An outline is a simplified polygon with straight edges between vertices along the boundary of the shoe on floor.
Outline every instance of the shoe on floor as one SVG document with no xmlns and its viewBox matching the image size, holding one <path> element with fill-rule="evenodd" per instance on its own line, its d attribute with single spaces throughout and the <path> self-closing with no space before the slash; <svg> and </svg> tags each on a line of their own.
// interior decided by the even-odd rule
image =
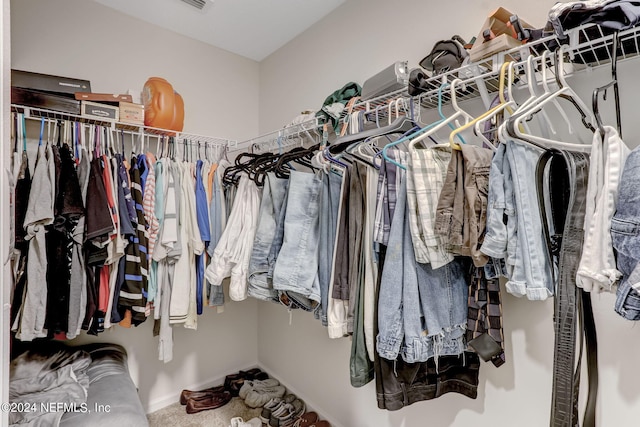
<svg viewBox="0 0 640 427">
<path fill-rule="evenodd" d="M 317 413 L 313 411 L 309 412 L 307 412 L 299 416 L 294 423 L 294 427 L 309 427 L 313 425 L 315 423 L 319 421 L 319 417 Z"/>
<path fill-rule="evenodd" d="M 273 410 L 268 424 L 272 427 L 293 427 L 296 421 L 305 411 L 306 407 L 303 401 L 296 397 L 294 400 L 283 404 L 274 410 Z"/>
<path fill-rule="evenodd" d="M 331 427 L 330 423 L 328 421 L 324 420 L 320 420 L 309 426 L 310 427 Z"/>
<path fill-rule="evenodd" d="M 268 424 L 272 411 L 278 408 L 283 401 L 283 398 L 275 397 L 265 404 L 261 412 L 260 418 L 263 423 Z"/>
<path fill-rule="evenodd" d="M 258 418 L 253 418 L 250 420 L 245 422 L 241 417 L 235 417 L 231 419 L 230 424 L 231 422 L 230 427 L 262 427 L 262 423 L 260 419 Z"/>
<path fill-rule="evenodd" d="M 204 398 L 211 397 L 212 394 L 220 393 L 225 390 L 224 385 L 212 387 L 197 391 L 186 390 L 182 390 L 179 401 L 181 405 L 186 405 L 188 399 L 200 400 Z"/>
<path fill-rule="evenodd" d="M 277 397 L 281 397 L 285 395 L 286 390 L 284 386 L 279 385 L 274 387 L 255 389 L 251 390 L 246 394 L 246 398 L 244 400 L 246 405 L 252 408 L 262 407 L 273 398 Z"/>
<path fill-rule="evenodd" d="M 275 379 L 270 378 L 265 380 L 250 380 L 244 381 L 244 383 L 240 389 L 238 395 L 241 399 L 246 399 L 247 394 L 251 391 L 255 390 L 259 391 L 260 390 L 278 386 L 280 385 L 279 381 Z"/>
<path fill-rule="evenodd" d="M 242 370 L 238 372 L 238 375 L 242 376 L 247 380 L 264 380 L 269 378 L 268 374 L 260 369 L 258 368 L 254 368 L 246 371 L 242 371 Z"/>
<path fill-rule="evenodd" d="M 210 397 L 200 400 L 191 399 L 187 400 L 186 407 L 186 413 L 191 414 L 196 413 L 207 410 L 215 409 L 223 406 L 230 402 L 232 397 L 230 393 L 226 390 L 221 393 L 214 394 Z"/>
</svg>

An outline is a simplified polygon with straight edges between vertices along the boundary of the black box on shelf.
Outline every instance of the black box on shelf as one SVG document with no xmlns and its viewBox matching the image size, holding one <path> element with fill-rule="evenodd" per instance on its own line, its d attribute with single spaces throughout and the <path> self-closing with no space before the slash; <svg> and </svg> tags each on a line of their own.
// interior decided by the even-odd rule
<svg viewBox="0 0 640 427">
<path fill-rule="evenodd" d="M 30 72 L 11 69 L 11 86 L 16 87 L 60 94 L 74 98 L 75 92 L 91 92 L 91 86 L 89 81 L 80 79 Z"/>
<path fill-rule="evenodd" d="M 13 104 L 17 104 L 55 111 L 63 112 L 75 115 L 80 115 L 80 102 L 72 98 L 51 93 L 16 87 L 11 87 L 11 101 Z"/>
</svg>

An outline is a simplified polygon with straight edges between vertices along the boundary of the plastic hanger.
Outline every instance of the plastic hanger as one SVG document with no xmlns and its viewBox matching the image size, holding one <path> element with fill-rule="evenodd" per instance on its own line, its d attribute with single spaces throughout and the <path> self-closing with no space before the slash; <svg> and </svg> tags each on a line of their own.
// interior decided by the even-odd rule
<svg viewBox="0 0 640 427">
<path fill-rule="evenodd" d="M 513 114 L 515 108 L 517 108 L 517 104 L 514 100 L 512 93 L 513 74 L 515 69 L 515 62 L 508 62 L 507 77 L 507 85 L 506 92 L 509 94 L 508 99 L 504 96 L 505 90 L 500 87 L 499 92 L 500 108 L 496 109 L 493 113 L 479 120 L 475 124 L 474 131 L 475 135 L 481 139 L 483 143 L 490 147 L 494 146 L 495 142 L 489 140 L 485 135 L 485 131 L 482 129 L 487 121 L 493 120 L 500 114 L 506 112 L 510 114 Z"/>
<path fill-rule="evenodd" d="M 478 117 L 471 120 L 451 132 L 449 138 L 449 143 L 453 150 L 454 149 L 461 150 L 460 146 L 455 141 L 455 137 L 460 133 L 472 127 L 479 121 L 493 114 L 497 111 L 500 111 L 504 109 L 504 104 L 500 104 L 495 107 L 489 110 Z M 499 93 L 503 93 L 505 85 L 505 75 L 510 63 L 504 62 L 501 67 L 499 77 Z M 490 147 L 494 147 L 491 144 Z"/>
<path fill-rule="evenodd" d="M 524 133 L 521 127 L 522 122 L 525 118 L 541 111 L 556 98 L 563 95 L 572 100 L 572 104 L 576 107 L 581 114 L 583 123 L 591 129 L 594 129 L 592 125 L 585 121 L 586 115 L 582 106 L 584 104 L 577 96 L 573 90 L 565 82 L 562 73 L 563 49 L 558 50 L 556 60 L 556 79 L 561 89 L 544 96 L 534 102 L 527 108 L 520 109 L 501 126 L 502 130 L 500 133 L 503 137 L 512 137 L 532 144 L 544 149 L 548 149 L 552 148 L 576 151 L 588 151 L 591 145 L 570 143 L 559 141 Z"/>
<path fill-rule="evenodd" d="M 604 141 L 605 133 L 603 122 L 599 113 L 598 97 L 601 92 L 603 93 L 603 100 L 606 100 L 608 88 L 613 87 L 614 89 L 614 99 L 616 118 L 617 130 L 620 137 L 622 138 L 621 120 L 620 113 L 620 103 L 618 82 L 617 75 L 617 67 L 619 40 L 618 33 L 617 31 L 613 33 L 612 48 L 612 56 L 611 71 L 612 81 L 603 86 L 597 88 L 593 91 L 592 100 L 592 108 L 597 127 L 599 129 L 601 137 Z"/>
<path fill-rule="evenodd" d="M 455 126 L 460 126 L 459 121 L 460 119 L 464 119 L 465 123 L 474 119 L 474 117 L 459 107 L 457 103 L 456 90 L 455 85 L 463 81 L 459 79 L 455 79 L 450 83 L 451 89 L 451 104 L 455 110 L 454 114 L 444 119 L 442 119 L 429 126 L 424 133 L 420 132 L 419 136 L 412 138 L 409 144 L 409 149 L 413 149 L 416 145 L 418 143 L 433 135 L 446 126 L 452 127 L 455 122 Z M 441 110 L 441 96 L 439 96 L 439 110 Z M 463 139 L 461 143 L 465 143 Z"/>
</svg>

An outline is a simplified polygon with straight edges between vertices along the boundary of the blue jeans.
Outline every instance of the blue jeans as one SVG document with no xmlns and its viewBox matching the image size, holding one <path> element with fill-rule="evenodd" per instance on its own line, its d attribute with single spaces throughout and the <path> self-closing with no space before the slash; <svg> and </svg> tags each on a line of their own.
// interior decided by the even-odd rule
<svg viewBox="0 0 640 427">
<path fill-rule="evenodd" d="M 435 270 L 428 264 L 416 263 L 409 224 L 406 197 L 406 182 L 404 179 L 399 190 L 379 290 L 377 352 L 384 359 L 395 360 L 400 354 L 406 363 L 424 362 L 433 357 L 462 354 L 465 346 L 463 338 L 466 327 L 467 296 L 469 279 L 469 259 L 459 257 L 442 267 Z"/>
<path fill-rule="evenodd" d="M 268 172 L 265 183 L 260 208 L 259 218 L 248 271 L 248 295 L 261 300 L 277 301 L 278 293 L 273 288 L 272 279 L 268 277 L 269 267 L 268 257 L 276 234 L 276 223 L 282 208 L 289 180 L 277 178 L 274 172 Z"/>
<path fill-rule="evenodd" d="M 289 180 L 282 246 L 278 254 L 273 271 L 273 288 L 280 292 L 286 292 L 287 296 L 297 305 L 309 310 L 313 309 L 320 301 L 320 289 L 318 277 L 319 209 L 322 187 L 322 179 L 314 174 L 295 171 L 291 171 Z"/>
<path fill-rule="evenodd" d="M 640 320 L 640 194 L 637 190 L 640 183 L 640 151 L 636 148 L 630 154 L 626 161 L 620 182 L 618 198 L 617 209 L 611 223 L 611 229 L 612 243 L 616 253 L 617 268 L 623 275 L 617 291 L 617 296 L 615 304 L 615 311 L 627 320 Z"/>
</svg>

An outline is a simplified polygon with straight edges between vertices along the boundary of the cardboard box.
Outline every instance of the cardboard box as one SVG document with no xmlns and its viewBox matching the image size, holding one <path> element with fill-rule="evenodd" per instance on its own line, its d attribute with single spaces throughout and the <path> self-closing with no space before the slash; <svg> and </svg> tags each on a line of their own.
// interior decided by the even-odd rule
<svg viewBox="0 0 640 427">
<path fill-rule="evenodd" d="M 16 70 L 11 69 L 11 86 L 16 87 L 41 91 L 62 94 L 73 98 L 75 92 L 91 92 L 91 86 L 89 80 L 84 80 L 45 74 Z"/>
<path fill-rule="evenodd" d="M 11 87 L 11 103 L 16 104 L 33 107 L 76 115 L 80 115 L 80 102 L 71 98 L 50 93 L 17 87 Z"/>
<path fill-rule="evenodd" d="M 517 38 L 512 27 L 508 25 L 510 17 L 514 14 L 501 7 L 490 14 L 484 23 L 479 33 L 473 46 L 469 52 L 471 61 L 474 62 L 490 56 L 498 52 L 508 50 L 519 46 L 524 43 Z M 493 39 L 485 42 L 483 34 L 486 29 L 490 29 L 495 36 Z M 520 18 L 519 20 L 523 28 L 532 28 L 532 26 Z"/>
<path fill-rule="evenodd" d="M 120 122 L 130 124 L 140 125 L 144 125 L 144 106 L 140 104 L 136 104 L 128 102 L 119 102 L 119 118 Z"/>
<path fill-rule="evenodd" d="M 87 101 L 81 101 L 81 116 L 93 119 L 102 120 L 118 121 L 119 117 L 119 107 Z"/>
</svg>

